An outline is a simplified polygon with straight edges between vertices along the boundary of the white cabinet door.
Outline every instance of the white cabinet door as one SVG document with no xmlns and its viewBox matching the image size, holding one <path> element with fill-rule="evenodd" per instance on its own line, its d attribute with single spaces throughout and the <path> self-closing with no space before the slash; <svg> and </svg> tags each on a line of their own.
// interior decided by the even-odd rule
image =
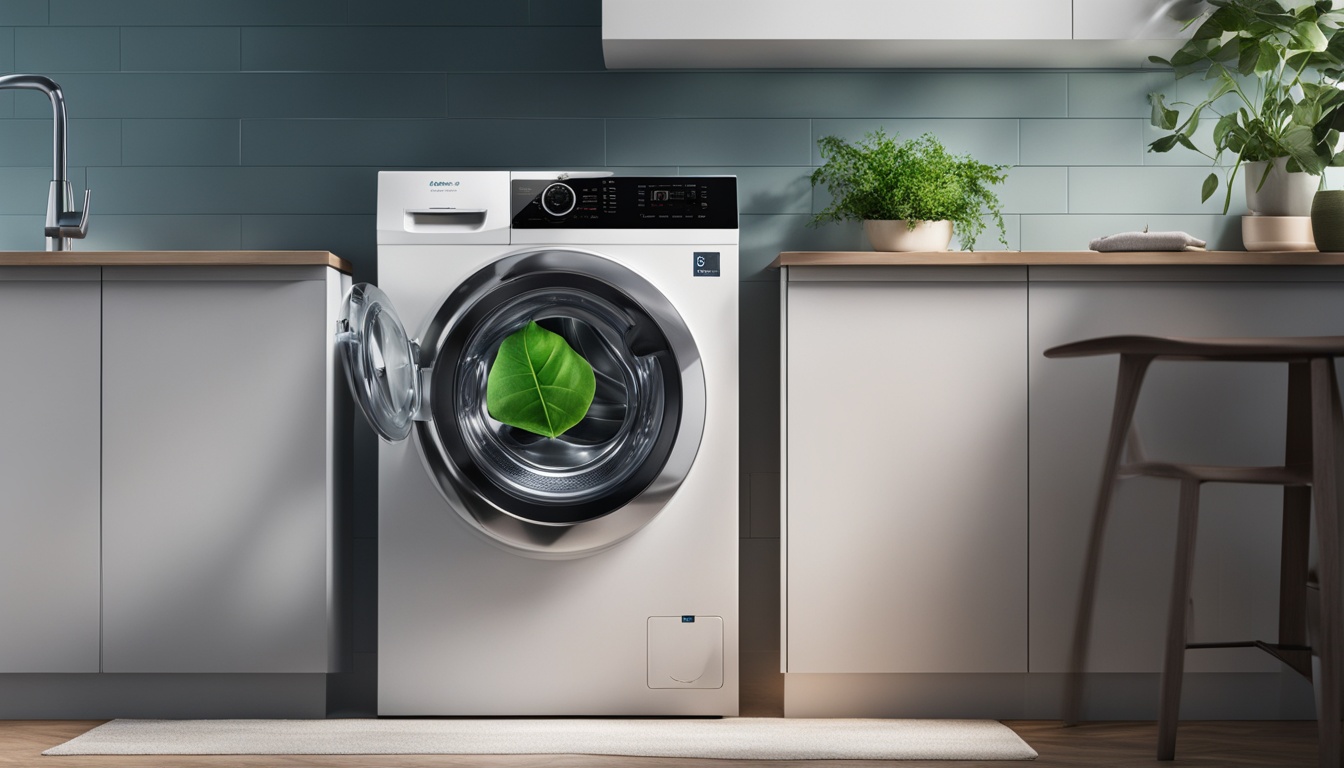
<svg viewBox="0 0 1344 768">
<path fill-rule="evenodd" d="M 1186 22 L 1172 17 L 1193 4 L 1188 0 L 1073 0 L 1073 38 L 1081 40 L 1171 39 L 1189 35 L 1193 28 L 1183 31 Z M 1179 45 L 1175 45 L 1162 56 L 1169 57 Z"/>
<path fill-rule="evenodd" d="M 1182 282 L 1163 276 L 1157 281 L 1108 281 L 1032 282 L 1030 343 L 1031 673 L 1066 672 L 1085 550 L 1112 412 L 1118 362 L 1115 356 L 1068 359 L 1044 359 L 1043 350 L 1058 344 L 1104 335 L 1239 336 L 1344 335 L 1344 283 L 1253 281 L 1233 267 L 1220 283 L 1208 267 L 1209 281 Z M 1149 370 L 1137 405 L 1136 422 L 1148 458 L 1195 463 L 1271 465 L 1283 462 L 1287 376 L 1285 364 L 1158 362 Z M 1089 672 L 1158 672 L 1161 666 L 1166 610 L 1174 560 L 1178 482 L 1153 478 L 1122 479 L 1111 512 L 1100 564 Z M 1192 642 L 1272 640 L 1277 636 L 1278 566 L 1282 495 L 1278 487 L 1205 484 L 1201 493 L 1201 514 L 1191 606 Z M 1187 672 L 1276 672 L 1280 662 L 1251 648 L 1189 653 Z"/>
<path fill-rule="evenodd" d="M 99 671 L 99 268 L 0 268 L 0 432 L 0 673 Z"/>
<path fill-rule="evenodd" d="M 193 268 L 106 268 L 104 288 L 103 447 L 103 670 L 109 672 L 326 672 L 330 664 L 332 557 L 332 479 L 330 462 L 332 369 L 329 348 L 339 277 L 326 268 Z"/>
<path fill-rule="evenodd" d="M 1013 282 L 789 282 L 787 289 L 786 395 L 785 664 L 788 673 L 1026 672 L 1027 661 L 1027 366 L 1027 291 L 1024 269 Z M 918 275 L 919 269 L 895 268 L 881 273 L 888 276 Z"/>
</svg>

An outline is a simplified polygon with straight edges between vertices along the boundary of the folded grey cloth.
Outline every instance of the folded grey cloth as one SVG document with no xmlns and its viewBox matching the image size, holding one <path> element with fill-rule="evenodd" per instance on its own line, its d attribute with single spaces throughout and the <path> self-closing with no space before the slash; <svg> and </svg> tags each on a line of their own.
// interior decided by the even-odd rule
<svg viewBox="0 0 1344 768">
<path fill-rule="evenodd" d="M 1145 251 L 1168 251 L 1201 250 L 1205 248 L 1206 242 L 1181 231 L 1161 232 L 1136 231 L 1116 234 L 1102 237 L 1092 240 L 1089 246 L 1091 250 L 1102 252 Z"/>
</svg>

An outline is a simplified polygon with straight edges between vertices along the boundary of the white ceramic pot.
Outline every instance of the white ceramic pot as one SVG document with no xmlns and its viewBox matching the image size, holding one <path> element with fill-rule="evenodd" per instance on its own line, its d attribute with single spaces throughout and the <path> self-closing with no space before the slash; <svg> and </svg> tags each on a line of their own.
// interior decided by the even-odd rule
<svg viewBox="0 0 1344 768">
<path fill-rule="evenodd" d="M 875 251 L 920 252 L 939 252 L 948 250 L 953 235 L 953 226 L 951 221 L 916 221 L 913 229 L 909 228 L 906 220 L 866 220 L 865 231 Z"/>
<path fill-rule="evenodd" d="M 1313 196 L 1319 186 L 1320 178 L 1303 172 L 1288 173 L 1284 168 L 1288 158 L 1278 158 L 1273 161 L 1273 168 L 1266 179 L 1264 175 L 1268 161 L 1246 162 L 1242 171 L 1245 176 L 1247 206 L 1253 214 L 1268 216 L 1310 216 Z"/>
</svg>

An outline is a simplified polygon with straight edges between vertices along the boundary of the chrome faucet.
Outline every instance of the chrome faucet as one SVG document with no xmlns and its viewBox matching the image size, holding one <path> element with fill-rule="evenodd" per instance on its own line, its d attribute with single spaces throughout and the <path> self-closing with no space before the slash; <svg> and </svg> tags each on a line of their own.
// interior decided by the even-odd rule
<svg viewBox="0 0 1344 768">
<path fill-rule="evenodd" d="M 53 178 L 50 184 L 45 224 L 46 251 L 68 251 L 70 238 L 83 238 L 87 235 L 90 191 L 85 189 L 83 211 L 74 210 L 73 194 L 68 180 L 66 111 L 64 97 L 59 85 L 47 77 L 30 74 L 13 74 L 0 77 L 0 89 L 25 89 L 43 91 L 52 103 L 54 123 L 53 156 Z"/>
</svg>

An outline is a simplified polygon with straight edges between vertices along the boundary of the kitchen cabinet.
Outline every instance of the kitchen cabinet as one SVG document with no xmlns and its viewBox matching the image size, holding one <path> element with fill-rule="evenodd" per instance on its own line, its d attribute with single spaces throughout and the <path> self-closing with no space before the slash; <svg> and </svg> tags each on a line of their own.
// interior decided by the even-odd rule
<svg viewBox="0 0 1344 768">
<path fill-rule="evenodd" d="M 784 669 L 790 673 L 1024 673 L 1027 668 L 1027 289 L 1025 268 L 962 270 L 932 268 L 835 270 L 790 267 L 784 289 L 785 472 L 783 545 L 785 569 Z"/>
<path fill-rule="evenodd" d="M 99 335 L 100 289 L 98 268 L 0 268 L 0 357 L 5 372 L 0 377 L 0 618 L 0 673 L 97 672 L 99 659 Z"/>
<path fill-rule="evenodd" d="M 974 68 L 997 67 L 1028 68 L 1131 67 L 1149 66 L 1148 55 L 1170 56 L 1189 32 L 1168 15 L 1200 4 L 1194 0 L 965 0 L 957 5 L 954 19 L 944 3 L 933 0 L 833 0 L 823 5 L 811 0 L 688 0 L 670 5 L 627 0 L 602 0 L 602 31 L 604 60 L 608 69 L 645 68 Z"/>
<path fill-rule="evenodd" d="M 309 691 L 303 673 L 316 677 L 338 668 L 338 562 L 344 499 L 348 496 L 350 409 L 331 338 L 348 279 L 328 253 L 285 254 L 0 254 L 0 356 L 11 368 L 0 380 L 0 666 L 0 673 L 187 673 L 213 691 L 202 673 L 287 673 L 295 690 Z M 67 694 L 105 700 L 109 684 L 95 675 L 62 677 Z M 226 689 L 220 712 L 245 700 L 244 690 L 271 691 L 271 685 L 244 675 Z M 154 709 L 146 688 L 127 675 L 124 699 Z"/>
<path fill-rule="evenodd" d="M 1161 273 L 1098 269 L 1091 275 L 1040 270 L 1040 276 L 1070 278 L 1032 280 L 1030 298 L 1031 671 L 1046 673 L 1066 671 L 1084 553 L 1115 393 L 1116 357 L 1046 360 L 1043 350 L 1068 341 L 1125 333 L 1200 336 L 1344 335 L 1344 315 L 1339 312 L 1344 275 L 1266 274 L 1186 274 L 1182 280 L 1165 279 Z M 1194 463 L 1264 465 L 1283 463 L 1287 368 L 1282 364 L 1166 362 L 1155 363 L 1144 384 L 1135 421 L 1146 456 Z M 1174 549 L 1178 483 L 1151 478 L 1134 478 L 1121 481 L 1110 517 L 1102 559 L 1088 671 L 1107 672 L 1159 672 Z M 1276 638 L 1281 491 L 1278 487 L 1210 484 L 1203 489 L 1191 612 L 1192 642 Z M 1189 653 L 1188 672 L 1276 672 L 1281 665 L 1266 654 L 1247 649 Z"/>
<path fill-rule="evenodd" d="M 330 343 L 342 287 L 339 274 L 323 267 L 108 267 L 103 282 L 103 672 L 326 672 L 332 664 L 334 529 L 333 402 L 336 392 Z"/>
<path fill-rule="evenodd" d="M 1104 335 L 1245 336 L 1344 335 L 1344 253 L 1095 254 L 1091 252 L 888 254 L 782 254 L 783 355 L 782 644 L 786 715 L 813 717 L 931 717 L 1058 718 L 1083 566 L 1115 391 L 1116 357 L 1045 359 L 1043 352 L 1054 345 Z M 1130 478 L 1119 484 L 1104 541 L 1087 673 L 1085 718 L 1132 719 L 1155 717 L 1174 549 L 1178 483 L 1154 478 Z M 1150 368 L 1135 420 L 1145 456 L 1195 463 L 1263 465 L 1282 463 L 1288 372 L 1283 364 L 1165 362 Z M 1190 611 L 1193 643 L 1276 639 L 1281 489 L 1216 483 L 1204 486 Z M 1285 681 L 1280 663 L 1255 649 L 1231 648 L 1188 654 L 1184 715 L 1204 719 L 1291 719 L 1311 716 L 1311 687 Z"/>
</svg>

